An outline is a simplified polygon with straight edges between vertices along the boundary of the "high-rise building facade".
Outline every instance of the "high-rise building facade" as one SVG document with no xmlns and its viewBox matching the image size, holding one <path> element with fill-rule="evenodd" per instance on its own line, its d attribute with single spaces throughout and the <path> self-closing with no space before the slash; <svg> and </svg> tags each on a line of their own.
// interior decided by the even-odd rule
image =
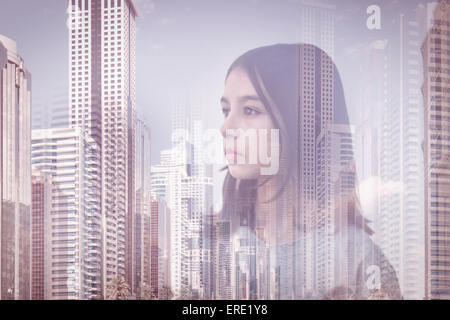
<svg viewBox="0 0 450 320">
<path fill-rule="evenodd" d="M 32 247 L 31 286 L 31 300 L 41 300 L 48 299 L 47 283 L 46 270 L 49 266 L 47 264 L 51 250 L 50 243 L 47 236 L 52 232 L 48 229 L 51 223 L 52 193 L 52 177 L 39 171 L 34 170 L 32 174 L 32 231 L 31 235 Z"/>
<path fill-rule="evenodd" d="M 316 99 L 320 99 L 323 104 L 323 116 L 321 126 L 333 118 L 332 106 L 334 90 L 333 85 L 333 64 L 331 60 L 327 59 L 325 54 L 317 54 L 313 46 L 303 46 L 298 53 L 298 78 L 299 114 L 297 114 L 299 134 L 303 138 L 298 141 L 298 151 L 301 156 L 299 160 L 299 183 L 297 211 L 299 216 L 294 219 L 303 227 L 297 229 L 299 233 L 296 238 L 304 236 L 306 240 L 296 250 L 302 253 L 296 257 L 294 280 L 303 284 L 297 288 L 296 296 L 306 296 L 315 290 L 315 274 L 313 238 L 314 215 L 316 208 L 316 185 L 315 180 L 316 152 L 315 139 L 320 133 L 320 128 L 310 128 L 308 124 L 310 119 L 314 119 L 316 110 Z M 314 45 L 323 50 L 333 59 L 334 49 L 335 6 L 313 1 L 299 1 L 299 12 L 301 16 L 297 33 L 298 41 Z M 315 69 L 316 63 L 322 66 L 320 73 L 310 71 Z M 320 89 L 315 87 L 320 83 Z"/>
<path fill-rule="evenodd" d="M 171 161 L 167 159 L 169 159 L 171 154 L 171 149 L 167 149 L 160 152 L 160 164 L 154 165 L 151 166 L 151 190 L 153 194 L 166 200 L 167 202 L 168 196 L 168 186 L 167 188 L 168 180 L 169 168 L 168 163 Z"/>
<path fill-rule="evenodd" d="M 102 271 L 102 220 L 99 214 L 100 206 L 97 197 L 92 188 L 97 172 L 90 165 L 98 159 L 90 159 L 94 154 L 86 154 L 87 146 L 92 150 L 96 143 L 88 136 L 84 135 L 80 129 L 64 128 L 60 129 L 52 129 L 32 130 L 32 167 L 51 177 L 53 182 L 51 193 L 51 219 L 48 220 L 47 251 L 45 264 L 46 290 L 47 299 L 92 299 L 101 297 Z"/>
<path fill-rule="evenodd" d="M 133 230 L 135 210 L 135 121 L 136 27 L 135 22 L 137 12 L 132 0 L 69 0 L 70 15 L 68 23 L 69 31 L 69 56 L 70 70 L 69 85 L 70 123 L 73 128 L 79 128 L 87 134 L 100 146 L 100 150 L 88 149 L 87 154 L 98 154 L 96 162 L 90 165 L 97 170 L 97 183 L 92 186 L 92 192 L 98 195 L 97 201 L 101 201 L 101 212 L 103 232 L 102 257 L 102 291 L 105 292 L 105 286 L 115 277 L 124 277 L 131 288 L 135 290 L 133 276 L 134 265 L 133 252 Z"/>
<path fill-rule="evenodd" d="M 431 3 L 426 6 L 426 24 L 428 32 L 422 47 L 424 74 L 423 92 L 424 104 L 424 142 L 423 146 L 424 156 L 425 184 L 425 296 L 429 299 L 450 299 L 450 257 L 449 253 L 450 235 L 450 138 L 450 120 L 449 116 L 450 106 L 450 83 L 448 79 L 450 72 L 449 50 L 450 46 L 450 6 L 446 0 L 438 3 Z"/>
<path fill-rule="evenodd" d="M 150 130 L 143 120 L 137 119 L 136 124 L 136 151 L 135 178 L 136 205 L 134 219 L 132 229 L 132 246 L 134 263 L 132 272 L 134 280 L 133 285 L 135 291 L 139 297 L 144 281 L 143 272 L 147 257 L 145 256 L 144 251 L 146 247 L 146 236 L 149 231 L 146 224 L 146 220 L 149 214 L 146 210 L 147 203 L 144 201 L 150 201 L 146 198 L 150 191 Z"/>
<path fill-rule="evenodd" d="M 297 31 L 297 37 L 300 42 L 315 45 L 323 50 L 333 58 L 334 54 L 335 15 L 336 7 L 337 6 L 326 3 L 326 1 L 299 0 L 298 4 L 300 18 L 299 19 L 299 25 Z"/>
<path fill-rule="evenodd" d="M 205 238 L 203 233 L 204 229 L 205 217 L 212 208 L 212 203 L 213 192 L 211 167 L 203 163 L 203 154 L 201 137 L 202 129 L 202 123 L 197 118 L 195 111 L 188 117 L 178 110 L 174 117 L 172 124 L 173 134 L 173 145 L 171 149 L 161 151 L 161 160 L 159 165 L 152 166 L 151 175 L 152 194 L 166 200 L 170 215 L 169 233 L 170 237 L 170 287 L 173 293 L 177 297 L 203 298 L 211 295 L 212 280 L 209 271 L 212 266 L 210 257 L 211 251 L 209 240 Z"/>
<path fill-rule="evenodd" d="M 31 245 L 30 241 L 31 231 L 31 167 L 30 163 L 31 113 L 31 74 L 25 67 L 24 62 L 17 52 L 16 44 L 13 40 L 0 35 L 0 151 L 0 286 L 0 299 L 29 299 L 31 286 Z"/>
<path fill-rule="evenodd" d="M 316 218 L 317 203 L 316 166 L 317 162 L 316 147 L 316 140 L 322 130 L 327 130 L 334 118 L 334 79 L 338 75 L 334 75 L 333 62 L 324 53 L 317 51 L 313 46 L 304 46 L 298 52 L 299 68 L 298 72 L 299 76 L 300 115 L 298 116 L 299 122 L 300 139 L 298 148 L 301 156 L 299 166 L 300 187 L 298 200 L 301 217 L 302 233 L 306 239 L 302 245 L 301 252 L 301 261 L 297 265 L 300 270 L 299 276 L 302 280 L 303 287 L 301 295 L 317 291 L 315 280 L 315 252 L 313 231 L 317 222 Z M 309 124 L 311 120 L 316 118 L 316 112 L 320 112 L 321 123 L 312 129 Z M 316 111 L 316 100 L 320 100 L 320 111 Z M 320 72 L 316 69 L 316 63 L 321 65 Z M 317 70 L 315 73 L 309 70 Z"/>
<path fill-rule="evenodd" d="M 379 245 L 397 273 L 403 297 L 407 299 L 424 299 L 424 245 L 423 194 L 424 186 L 422 146 L 423 136 L 423 113 L 421 92 L 422 76 L 420 53 L 420 44 L 424 33 L 424 27 L 420 17 L 424 7 L 420 4 L 412 13 L 399 15 L 395 20 L 392 26 L 396 32 L 397 41 L 391 41 L 387 43 L 384 73 L 386 74 L 383 80 L 387 97 L 383 100 L 380 139 L 379 165 L 380 185 L 380 200 L 375 233 Z"/>
<path fill-rule="evenodd" d="M 232 294 L 232 268 L 231 264 L 233 255 L 231 251 L 231 223 L 229 219 L 220 219 L 216 216 L 213 222 L 212 238 L 214 242 L 214 246 L 213 247 L 216 253 L 214 256 L 213 267 L 213 277 L 217 279 L 215 283 L 214 298 L 220 300 L 232 300 Z"/>
<path fill-rule="evenodd" d="M 403 297 L 407 299 L 422 299 L 424 295 L 424 264 L 423 193 L 424 187 L 422 147 L 423 133 L 423 113 L 420 89 L 422 78 L 420 47 L 425 31 L 423 17 L 424 5 L 419 5 L 409 10 L 395 14 L 390 24 L 382 28 L 390 33 L 390 37 L 376 39 L 378 34 L 372 33 L 376 38 L 361 47 L 360 43 L 348 48 L 350 53 L 345 57 L 359 63 L 352 78 L 360 79 L 355 85 L 354 111 L 356 123 L 356 166 L 358 175 L 362 214 L 370 220 L 369 224 L 374 233 L 372 238 L 385 254 L 397 273 Z M 385 269 L 390 267 L 384 264 Z"/>
<path fill-rule="evenodd" d="M 67 87 L 59 87 L 52 90 L 50 96 L 43 95 L 41 92 L 33 99 L 32 120 L 32 130 L 38 129 L 59 128 L 64 128 L 69 127 L 69 108 Z"/>
<path fill-rule="evenodd" d="M 149 205 L 150 211 L 145 216 L 146 225 L 148 225 L 148 232 L 146 232 L 145 242 L 145 246 L 149 246 L 150 251 L 144 250 L 150 253 L 149 258 L 145 258 L 145 264 L 149 263 L 148 274 L 148 280 L 145 282 L 150 285 L 156 297 L 160 299 L 167 299 L 165 288 L 169 288 L 170 280 L 170 212 L 164 199 L 154 195 L 146 194 L 146 201 Z"/>
<path fill-rule="evenodd" d="M 167 187 L 167 201 L 171 214 L 171 221 L 169 230 L 170 240 L 170 286 L 175 296 L 180 296 L 182 291 L 187 292 L 188 284 L 188 262 L 187 239 L 188 225 L 187 212 L 182 210 L 181 201 L 182 186 L 181 181 L 183 176 L 187 176 L 186 170 L 186 166 L 184 158 L 181 154 L 176 154 L 172 149 L 171 158 L 168 163 L 162 163 L 168 168 Z"/>
<path fill-rule="evenodd" d="M 317 196 L 317 208 L 315 224 L 316 235 L 315 236 L 315 258 L 316 272 L 315 283 L 317 292 L 323 294 L 330 291 L 336 285 L 340 283 L 336 277 L 335 266 L 339 264 L 339 245 L 335 240 L 335 234 L 338 230 L 335 200 L 339 201 L 339 197 L 335 187 L 336 181 L 341 180 L 341 189 L 348 185 L 348 190 L 354 190 L 356 182 L 355 173 L 347 170 L 354 162 L 353 143 L 351 126 L 346 124 L 333 124 L 321 132 L 317 138 L 316 149 L 317 175 L 316 180 Z M 338 190 L 344 194 L 343 190 Z"/>
<path fill-rule="evenodd" d="M 382 114 L 389 97 L 389 70 L 391 70 L 388 59 L 389 55 L 389 51 L 388 40 L 373 40 L 360 50 L 355 50 L 354 55 L 347 57 L 356 61 L 360 61 L 359 72 L 356 76 L 360 79 L 355 85 L 355 92 L 358 96 L 357 101 L 355 128 L 355 164 L 360 184 L 362 209 L 366 217 L 371 220 L 371 226 L 375 232 L 373 239 L 377 244 L 381 238 L 379 230 L 380 218 L 380 196 L 378 191 L 380 188 L 380 175 L 381 141 L 383 129 L 382 124 Z"/>
</svg>

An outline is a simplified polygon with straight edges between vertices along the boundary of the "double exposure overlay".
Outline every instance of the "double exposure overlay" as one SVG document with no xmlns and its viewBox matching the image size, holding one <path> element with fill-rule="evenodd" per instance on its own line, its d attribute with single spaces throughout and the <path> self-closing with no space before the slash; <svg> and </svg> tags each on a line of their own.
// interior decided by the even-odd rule
<svg viewBox="0 0 450 320">
<path fill-rule="evenodd" d="M 448 0 L 229 0 L 225 1 L 129 0 L 0 0 L 0 300 L 278 300 L 327 299 L 348 300 L 450 299 L 450 4 Z"/>
</svg>

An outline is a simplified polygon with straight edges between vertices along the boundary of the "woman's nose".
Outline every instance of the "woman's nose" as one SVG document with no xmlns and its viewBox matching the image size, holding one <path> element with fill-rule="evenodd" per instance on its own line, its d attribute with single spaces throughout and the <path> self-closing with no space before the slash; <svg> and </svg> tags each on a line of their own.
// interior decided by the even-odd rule
<svg viewBox="0 0 450 320">
<path fill-rule="evenodd" d="M 224 138 L 225 138 L 227 134 L 227 130 L 233 129 L 237 129 L 237 120 L 233 112 L 229 112 L 229 113 L 224 120 L 224 121 L 221 127 L 221 133 Z"/>
</svg>

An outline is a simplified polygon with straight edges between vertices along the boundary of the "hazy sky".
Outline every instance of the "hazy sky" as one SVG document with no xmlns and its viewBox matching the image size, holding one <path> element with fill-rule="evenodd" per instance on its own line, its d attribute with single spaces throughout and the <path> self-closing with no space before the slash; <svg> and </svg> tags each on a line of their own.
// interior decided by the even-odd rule
<svg viewBox="0 0 450 320">
<path fill-rule="evenodd" d="M 205 128 L 218 128 L 222 120 L 219 101 L 222 92 L 225 73 L 232 61 L 246 51 L 264 45 L 299 42 L 300 15 L 299 0 L 134 0 L 139 12 L 137 24 L 137 112 L 147 123 L 151 129 L 152 163 L 158 163 L 160 150 L 171 147 L 171 112 L 177 107 L 197 107 L 201 112 Z M 18 49 L 33 77 L 33 100 L 37 102 L 52 95 L 55 88 L 68 87 L 68 31 L 66 27 L 66 0 L 0 0 L 0 33 L 17 41 Z M 355 53 L 373 40 L 397 41 L 398 31 L 392 27 L 392 21 L 402 13 L 411 13 L 418 3 L 426 3 L 432 1 L 406 0 L 320 0 L 320 2 L 335 5 L 335 62 L 341 74 L 351 122 L 353 115 L 361 106 L 354 88 L 360 74 L 358 69 L 362 61 L 354 61 Z M 367 15 L 366 8 L 373 3 L 381 7 L 381 30 L 368 30 L 366 26 Z M 222 174 L 214 173 L 215 200 L 220 203 Z M 33 106 L 38 110 L 37 103 Z"/>
<path fill-rule="evenodd" d="M 139 13 L 137 21 L 137 111 L 151 127 L 152 139 L 152 162 L 157 162 L 160 150 L 170 146 L 170 121 L 171 111 L 176 105 L 187 106 L 197 105 L 202 112 L 207 127 L 216 127 L 220 125 L 221 115 L 218 103 L 226 70 L 234 59 L 247 50 L 263 45 L 285 42 L 296 42 L 299 23 L 299 1 L 295 0 L 135 0 Z M 18 49 L 33 77 L 33 99 L 48 94 L 56 87 L 68 86 L 68 34 L 66 26 L 66 0 L 0 0 L 0 33 L 17 41 Z M 401 12 L 408 12 L 420 1 L 412 0 L 397 1 L 393 0 L 330 0 L 325 2 L 336 5 L 336 61 L 344 80 L 344 86 L 347 95 L 346 74 L 352 75 L 352 64 L 345 61 L 345 50 L 373 40 L 389 37 L 389 21 Z M 366 8 L 372 4 L 377 4 L 381 7 L 382 29 L 378 31 L 369 31 L 366 27 Z"/>
</svg>

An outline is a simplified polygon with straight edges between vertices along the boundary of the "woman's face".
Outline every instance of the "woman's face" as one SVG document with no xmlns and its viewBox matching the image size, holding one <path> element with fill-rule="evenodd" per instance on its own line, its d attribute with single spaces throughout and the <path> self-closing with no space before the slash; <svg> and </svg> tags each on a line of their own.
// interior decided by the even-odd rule
<svg viewBox="0 0 450 320">
<path fill-rule="evenodd" d="M 264 105 L 261 101 L 246 72 L 240 68 L 236 68 L 231 71 L 226 80 L 224 91 L 221 101 L 222 110 L 224 115 L 224 120 L 221 130 L 224 140 L 224 150 L 228 165 L 230 174 L 237 179 L 255 179 L 261 174 L 261 167 L 268 165 L 262 160 L 261 153 L 269 156 L 271 152 L 271 129 L 275 129 L 274 124 Z"/>
</svg>

